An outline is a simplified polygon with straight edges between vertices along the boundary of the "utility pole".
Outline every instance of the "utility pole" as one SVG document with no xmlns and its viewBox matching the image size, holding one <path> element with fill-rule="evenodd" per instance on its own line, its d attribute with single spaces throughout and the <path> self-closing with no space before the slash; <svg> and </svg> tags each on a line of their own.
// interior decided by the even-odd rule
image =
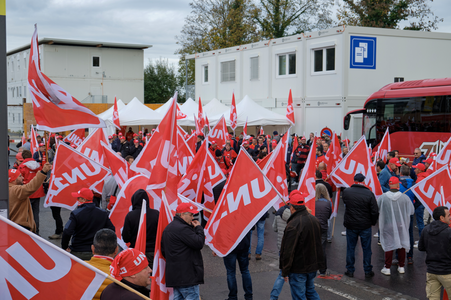
<svg viewBox="0 0 451 300">
<path fill-rule="evenodd" d="M 0 0 L 0 129 L 1 127 L 0 134 L 0 215 L 9 218 L 9 202 L 8 173 L 8 163 L 9 159 L 8 152 L 8 143 L 7 98 L 7 73 L 6 40 L 6 0 Z"/>
</svg>

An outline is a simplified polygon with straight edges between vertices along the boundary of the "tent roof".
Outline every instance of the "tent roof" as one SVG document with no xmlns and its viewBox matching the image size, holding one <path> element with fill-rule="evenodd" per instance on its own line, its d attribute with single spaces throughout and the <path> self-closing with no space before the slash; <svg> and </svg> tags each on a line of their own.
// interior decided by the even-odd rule
<svg viewBox="0 0 451 300">
<path fill-rule="evenodd" d="M 289 126 L 290 124 L 286 116 L 276 113 L 265 108 L 253 101 L 250 97 L 246 95 L 236 106 L 237 114 L 237 126 L 244 126 L 247 118 L 247 126 L 259 126 L 276 125 Z M 210 119 L 210 123 L 213 124 L 217 122 L 221 117 L 224 114 L 222 113 L 215 116 Z M 227 125 L 230 126 L 230 107 L 228 113 L 227 111 L 224 115 Z"/>
<path fill-rule="evenodd" d="M 203 112 L 208 116 L 206 117 L 210 116 L 209 118 L 220 114 L 224 114 L 229 113 L 230 109 L 231 108 L 221 103 L 218 99 L 214 98 L 213 99 L 203 106 Z"/>
<path fill-rule="evenodd" d="M 102 113 L 98 114 L 97 116 L 102 119 L 104 120 L 111 119 L 113 114 L 114 109 L 114 105 L 107 110 Z M 124 108 L 126 107 L 126 106 L 120 98 L 117 102 L 118 111 L 120 111 Z"/>
<path fill-rule="evenodd" d="M 155 111 L 163 116 L 166 114 L 171 104 L 172 98 L 172 96 L 167 102 L 160 107 L 155 110 Z M 181 109 L 181 106 L 177 103 L 178 108 Z"/>
<path fill-rule="evenodd" d="M 195 114 L 197 118 L 198 112 L 198 103 L 196 103 L 193 99 L 189 98 L 187 99 L 185 103 L 180 106 L 181 111 L 185 114 L 187 115 L 187 117 L 183 119 L 181 119 L 177 121 L 178 125 L 183 126 L 195 126 L 194 117 Z"/>
<path fill-rule="evenodd" d="M 119 117 L 121 126 L 151 125 L 158 125 L 164 117 L 157 112 L 151 109 L 146 106 L 140 101 L 135 97 L 126 105 L 124 109 L 119 112 Z"/>
</svg>

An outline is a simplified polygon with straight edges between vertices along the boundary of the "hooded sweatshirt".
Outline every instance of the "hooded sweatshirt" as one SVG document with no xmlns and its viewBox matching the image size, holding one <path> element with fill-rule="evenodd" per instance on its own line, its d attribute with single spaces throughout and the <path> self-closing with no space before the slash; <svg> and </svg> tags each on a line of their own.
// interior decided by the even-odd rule
<svg viewBox="0 0 451 300">
<path fill-rule="evenodd" d="M 26 158 L 19 167 L 20 172 L 24 178 L 23 183 L 26 184 L 30 182 L 42 168 L 41 164 L 37 162 L 32 158 Z M 43 188 L 41 183 L 41 185 L 37 190 L 36 192 L 32 194 L 29 198 L 33 199 L 34 198 L 39 198 L 45 196 L 45 193 Z"/>
<path fill-rule="evenodd" d="M 130 247 L 133 248 L 135 247 L 139 226 L 140 217 L 143 199 L 146 200 L 147 207 L 146 208 L 146 237 L 146 252 L 154 252 L 155 246 L 156 234 L 158 225 L 159 213 L 157 210 L 150 208 L 149 203 L 149 198 L 147 192 L 142 189 L 138 189 L 133 195 L 131 200 L 132 204 L 132 210 L 126 216 L 122 233 L 123 240 L 127 243 L 130 242 Z"/>
<path fill-rule="evenodd" d="M 451 228 L 445 223 L 439 220 L 435 220 L 423 229 L 418 246 L 419 251 L 426 251 L 427 255 L 426 258 L 427 272 L 432 274 L 443 275 L 451 274 Z"/>
</svg>

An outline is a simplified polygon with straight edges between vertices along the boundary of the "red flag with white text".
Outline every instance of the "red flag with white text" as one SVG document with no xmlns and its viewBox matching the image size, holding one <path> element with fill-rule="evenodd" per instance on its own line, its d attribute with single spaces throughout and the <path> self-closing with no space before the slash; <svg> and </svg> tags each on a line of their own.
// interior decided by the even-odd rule
<svg viewBox="0 0 451 300">
<path fill-rule="evenodd" d="M 94 114 L 94 113 L 82 104 L 76 99 L 41 72 L 37 30 L 37 26 L 35 26 L 35 30 L 31 41 L 28 72 L 28 86 L 33 105 L 34 116 L 36 120 L 38 129 L 53 132 L 65 131 L 82 128 L 93 128 L 106 127 L 105 122 Z"/>
<path fill-rule="evenodd" d="M 208 137 L 210 141 L 216 141 L 218 146 L 221 148 L 224 146 L 229 136 L 228 135 L 227 126 L 225 120 L 224 115 L 223 115 L 209 133 Z"/>
<path fill-rule="evenodd" d="M 108 275 L 91 266 L 60 248 L 5 218 L 0 215 L 0 235 L 2 239 L 0 246 L 0 293 L 2 299 L 56 299 L 92 299 Z"/>
<path fill-rule="evenodd" d="M 111 149 L 109 145 L 107 145 L 101 140 L 101 144 L 103 148 L 103 152 L 105 156 L 105 159 L 109 165 L 113 176 L 120 189 L 122 189 L 123 186 L 128 179 L 136 175 L 135 171 L 130 170 L 130 166 L 128 162 Z"/>
<path fill-rule="evenodd" d="M 200 126 L 198 126 L 202 129 L 205 125 L 205 121 L 204 117 L 202 103 L 201 104 L 201 99 L 199 96 L 198 111 L 198 118 L 199 122 L 198 120 Z"/>
<path fill-rule="evenodd" d="M 302 193 L 305 199 L 304 202 L 306 207 L 312 210 L 311 214 L 315 216 L 315 197 L 316 191 L 315 193 L 316 179 L 316 147 L 311 147 L 303 169 L 301 175 L 299 182 L 298 190 Z M 316 136 L 312 144 L 315 145 L 317 139 Z"/>
<path fill-rule="evenodd" d="M 292 126 L 293 125 L 295 124 L 295 120 L 293 104 L 292 93 L 291 88 L 289 92 L 289 93 L 287 109 L 286 114 L 287 119 L 291 122 Z"/>
<path fill-rule="evenodd" d="M 379 145 L 376 154 L 376 160 L 381 159 L 385 162 L 387 161 L 388 152 L 392 151 L 391 150 L 391 144 L 389 132 L 389 129 L 388 126 L 382 140 Z"/>
<path fill-rule="evenodd" d="M 450 166 L 451 158 L 451 138 L 450 138 L 441 150 L 436 157 L 435 162 L 434 164 L 431 164 L 429 168 L 432 170 L 437 170 L 441 168 L 446 165 Z"/>
<path fill-rule="evenodd" d="M 39 146 L 37 140 L 37 136 L 36 131 L 35 131 L 33 126 L 31 124 L 30 139 L 30 150 L 32 153 L 33 154 L 38 151 L 39 151 Z"/>
<path fill-rule="evenodd" d="M 237 126 L 237 111 L 236 109 L 235 96 L 233 92 L 231 105 L 230 112 L 230 127 L 231 127 L 234 132 Z"/>
<path fill-rule="evenodd" d="M 330 146 L 325 156 L 326 163 L 327 167 L 327 174 L 330 174 L 334 168 L 338 165 L 342 158 L 342 152 L 338 136 L 335 132 L 333 132 L 332 141 Z"/>
<path fill-rule="evenodd" d="M 262 125 L 259 132 L 259 135 L 264 135 L 264 131 Z"/>
<path fill-rule="evenodd" d="M 190 149 L 193 154 L 197 153 L 196 152 L 197 136 L 195 132 L 190 135 L 190 136 L 186 141 L 186 143 Z"/>
<path fill-rule="evenodd" d="M 114 103 L 113 114 L 112 119 L 113 123 L 117 128 L 117 129 L 121 130 L 120 122 L 119 117 L 119 113 L 118 111 L 117 100 L 115 96 Z"/>
<path fill-rule="evenodd" d="M 73 144 L 78 147 L 79 146 L 80 146 L 83 141 L 83 138 L 85 138 L 85 131 L 84 127 L 73 131 L 62 140 L 65 142 L 69 142 L 67 143 Z"/>
<path fill-rule="evenodd" d="M 44 207 L 54 206 L 66 208 L 72 210 L 76 208 L 78 202 L 70 193 L 79 191 L 82 188 L 88 188 L 96 192 L 101 194 L 103 190 L 95 190 L 100 182 L 104 182 L 106 178 L 111 173 L 108 169 L 72 148 L 61 142 L 55 155 L 51 177 L 48 192 L 45 199 Z"/>
<path fill-rule="evenodd" d="M 142 202 L 141 212 L 140 217 L 137 236 L 135 246 L 135 248 L 143 253 L 146 253 L 146 238 L 147 240 L 146 229 L 147 225 L 146 220 L 146 211 L 147 205 L 146 200 L 143 199 Z"/>
</svg>

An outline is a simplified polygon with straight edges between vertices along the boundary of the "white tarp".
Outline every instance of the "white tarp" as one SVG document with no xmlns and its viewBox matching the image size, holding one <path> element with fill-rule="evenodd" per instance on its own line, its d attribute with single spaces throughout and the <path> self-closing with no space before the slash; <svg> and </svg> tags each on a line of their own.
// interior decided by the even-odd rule
<svg viewBox="0 0 451 300">
<path fill-rule="evenodd" d="M 163 119 L 163 115 L 153 110 L 146 106 L 135 97 L 127 104 L 125 108 L 119 111 L 119 118 L 121 126 L 127 126 L 150 125 L 158 125 L 161 121 Z"/>
<path fill-rule="evenodd" d="M 187 101 L 180 106 L 180 109 L 187 117 L 183 119 L 180 119 L 177 121 L 178 125 L 183 126 L 195 126 L 194 119 L 194 115 L 195 115 L 197 119 L 198 113 L 198 103 L 196 103 L 193 99 L 189 98 L 188 99 Z"/>
<path fill-rule="evenodd" d="M 114 103 L 110 108 L 102 113 L 98 114 L 97 116 L 105 121 L 109 119 L 112 119 L 114 108 Z M 118 111 L 119 113 L 122 109 L 126 107 L 126 106 L 120 98 L 117 102 Z"/>
<path fill-rule="evenodd" d="M 163 116 L 167 113 L 168 110 L 171 105 L 172 97 L 167 101 L 167 102 L 160 107 L 155 110 L 155 111 Z M 178 108 L 181 109 L 181 106 L 177 103 Z"/>
<path fill-rule="evenodd" d="M 227 106 L 221 103 L 218 99 L 214 98 L 213 99 L 203 106 L 203 110 L 204 114 L 206 114 L 209 119 L 217 115 L 228 114 L 230 114 L 230 107 Z"/>
</svg>

